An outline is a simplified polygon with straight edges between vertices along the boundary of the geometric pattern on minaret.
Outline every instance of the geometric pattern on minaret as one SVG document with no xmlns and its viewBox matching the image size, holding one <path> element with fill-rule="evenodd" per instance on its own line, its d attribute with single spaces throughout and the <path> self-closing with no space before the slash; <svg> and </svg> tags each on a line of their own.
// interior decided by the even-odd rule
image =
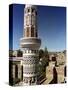
<svg viewBox="0 0 68 90">
<path fill-rule="evenodd" d="M 21 43 L 20 41 L 21 48 L 23 48 L 23 85 L 36 85 L 37 83 L 38 68 L 39 56 L 39 51 L 38 51 L 40 47 L 41 43 L 41 41 L 38 37 L 37 24 L 37 6 L 33 5 L 25 5 L 24 12 L 24 27 L 23 38 L 20 39 Z"/>
</svg>

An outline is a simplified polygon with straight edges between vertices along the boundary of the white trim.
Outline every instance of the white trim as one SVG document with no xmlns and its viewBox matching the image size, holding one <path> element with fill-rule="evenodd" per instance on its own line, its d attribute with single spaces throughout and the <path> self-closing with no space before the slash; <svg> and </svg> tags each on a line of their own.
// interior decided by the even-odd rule
<svg viewBox="0 0 68 90">
<path fill-rule="evenodd" d="M 25 67 L 29 68 L 27 67 L 35 67 L 36 64 L 23 64 L 23 68 Z"/>
<path fill-rule="evenodd" d="M 32 77 L 38 75 L 36 74 L 24 74 L 23 72 L 23 77 Z"/>
<path fill-rule="evenodd" d="M 33 53 L 24 53 L 23 56 L 28 56 L 26 55 L 33 56 L 40 56 L 36 53 L 37 54 Z"/>
</svg>

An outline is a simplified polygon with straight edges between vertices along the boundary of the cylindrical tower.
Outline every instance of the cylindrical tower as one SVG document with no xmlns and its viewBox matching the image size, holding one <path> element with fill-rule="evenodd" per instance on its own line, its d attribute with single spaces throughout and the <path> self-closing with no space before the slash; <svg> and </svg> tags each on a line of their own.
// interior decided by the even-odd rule
<svg viewBox="0 0 68 90">
<path fill-rule="evenodd" d="M 33 5 L 25 5 L 24 12 L 24 31 L 23 38 L 21 38 L 21 42 L 20 45 L 21 43 L 21 48 L 23 48 L 23 85 L 36 85 L 37 83 L 38 68 L 39 54 L 38 49 L 39 49 L 41 44 L 41 40 L 38 38 L 37 25 L 37 7 Z"/>
</svg>

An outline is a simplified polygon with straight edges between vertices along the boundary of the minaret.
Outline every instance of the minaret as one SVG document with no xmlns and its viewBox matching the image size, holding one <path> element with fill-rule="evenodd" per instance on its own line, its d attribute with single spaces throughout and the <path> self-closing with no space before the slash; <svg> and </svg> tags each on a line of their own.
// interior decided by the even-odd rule
<svg viewBox="0 0 68 90">
<path fill-rule="evenodd" d="M 40 47 L 41 43 L 41 41 L 38 37 L 37 26 L 37 7 L 34 5 L 25 5 L 24 12 L 24 31 L 23 38 L 21 38 L 21 42 L 20 45 L 21 43 L 21 48 L 23 48 L 23 85 L 36 85 L 37 83 L 38 68 L 39 56 L 39 51 L 38 51 Z"/>
</svg>

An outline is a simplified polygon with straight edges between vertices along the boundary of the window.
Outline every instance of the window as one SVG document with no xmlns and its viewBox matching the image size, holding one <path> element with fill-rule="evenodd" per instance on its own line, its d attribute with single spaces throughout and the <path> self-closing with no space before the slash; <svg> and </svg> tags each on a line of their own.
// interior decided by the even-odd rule
<svg viewBox="0 0 68 90">
<path fill-rule="evenodd" d="M 31 23 L 33 24 L 31 25 L 35 25 L 35 16 L 34 15 L 30 16 L 32 17 Z"/>
<path fill-rule="evenodd" d="M 37 11 L 36 14 L 37 16 Z"/>
<path fill-rule="evenodd" d="M 27 10 L 28 14 L 30 11 L 29 7 Z"/>
<path fill-rule="evenodd" d="M 26 30 L 26 37 L 29 37 L 29 27 L 27 27 Z"/>
<path fill-rule="evenodd" d="M 23 66 L 21 66 L 21 78 L 23 81 Z"/>
<path fill-rule="evenodd" d="M 37 34 L 37 30 L 36 33 L 36 38 L 38 35 Z"/>
<path fill-rule="evenodd" d="M 15 77 L 18 78 L 18 67 L 19 66 L 15 65 Z"/>
<path fill-rule="evenodd" d="M 31 27 L 31 37 L 34 37 L 34 27 Z"/>
<path fill-rule="evenodd" d="M 34 12 L 34 9 L 32 9 L 32 12 Z"/>
<path fill-rule="evenodd" d="M 28 14 L 26 17 L 26 25 L 29 25 L 30 19 Z"/>
<path fill-rule="evenodd" d="M 35 78 L 33 76 L 32 81 L 33 84 L 35 82 Z"/>
</svg>

